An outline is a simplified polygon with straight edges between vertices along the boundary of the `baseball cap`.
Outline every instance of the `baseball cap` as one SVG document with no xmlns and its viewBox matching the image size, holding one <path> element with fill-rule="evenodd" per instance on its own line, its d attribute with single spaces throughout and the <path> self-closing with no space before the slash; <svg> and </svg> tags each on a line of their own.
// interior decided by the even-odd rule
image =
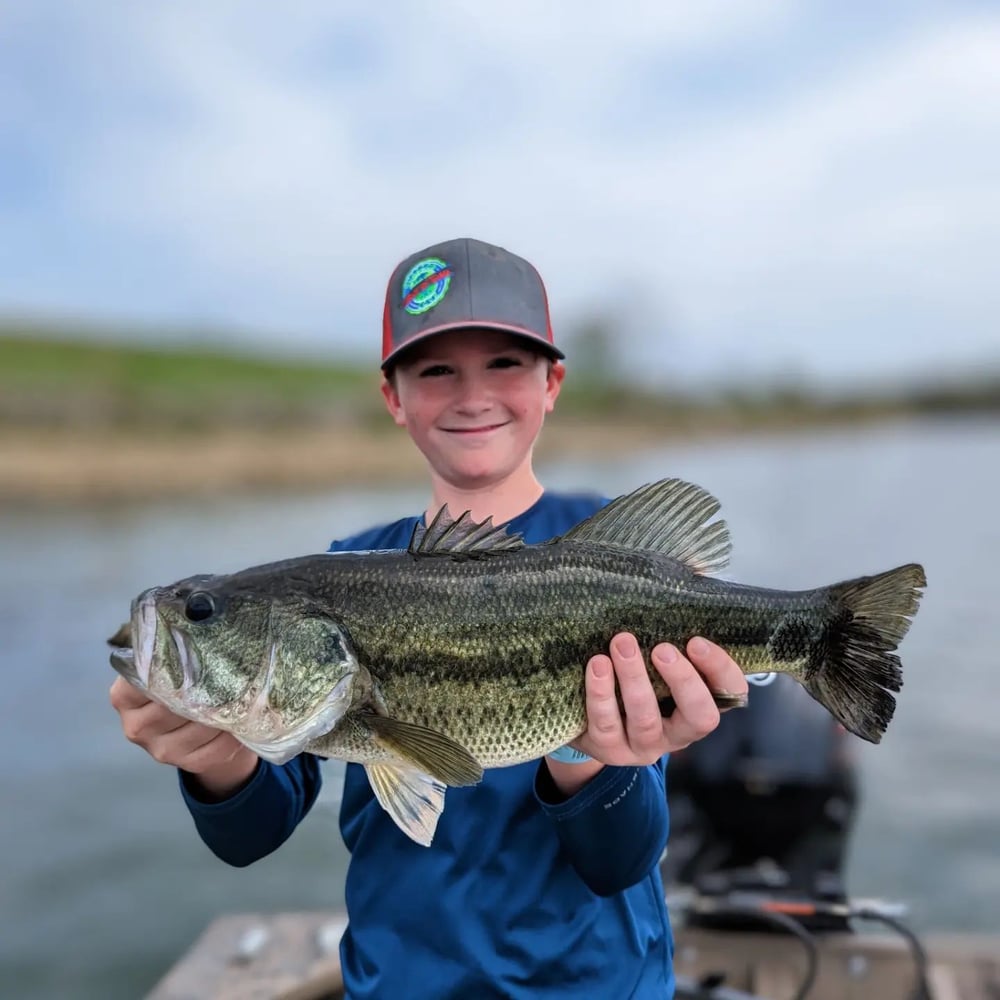
<svg viewBox="0 0 1000 1000">
<path fill-rule="evenodd" d="M 565 356 L 554 344 L 546 292 L 538 271 L 527 261 L 499 247 L 469 238 L 460 238 L 431 246 L 408 257 L 395 268 L 388 282 L 383 321 L 382 369 L 386 369 L 402 351 L 432 335 L 455 329 L 474 327 L 505 331 L 531 341 L 552 358 L 561 359 Z"/>
</svg>

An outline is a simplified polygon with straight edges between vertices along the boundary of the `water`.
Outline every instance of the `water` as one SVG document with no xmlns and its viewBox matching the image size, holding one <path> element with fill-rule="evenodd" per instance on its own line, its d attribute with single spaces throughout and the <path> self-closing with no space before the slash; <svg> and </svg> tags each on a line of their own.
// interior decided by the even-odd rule
<svg viewBox="0 0 1000 1000">
<path fill-rule="evenodd" d="M 3 684 L 3 724 L 0 728 L 0 857 L 0 995 L 39 998 L 129 998 L 142 996 L 215 916 L 228 912 L 336 907 L 341 903 L 345 856 L 336 825 L 338 770 L 329 764 L 326 790 L 314 812 L 281 851 L 246 870 L 229 869 L 203 848 L 177 795 L 175 775 L 124 740 L 106 694 L 112 678 L 104 644 L 139 588 L 194 572 L 234 570 L 255 562 L 323 549 L 330 538 L 419 508 L 421 493 L 352 491 L 302 499 L 178 503 L 134 507 L 4 512 L 0 521 L 0 650 Z M 997 665 L 996 564 L 1000 549 L 1000 422 L 905 424 L 819 436 L 718 443 L 650 452 L 617 461 L 557 465 L 543 471 L 551 487 L 592 487 L 614 494 L 669 473 L 698 481 L 720 496 L 734 538 L 732 577 L 766 586 L 812 586 L 917 559 L 928 569 L 929 591 L 903 648 L 907 682 L 885 743 L 862 749 L 865 798 L 847 873 L 852 893 L 906 899 L 917 928 L 1000 931 L 1000 719 L 992 698 Z"/>
</svg>

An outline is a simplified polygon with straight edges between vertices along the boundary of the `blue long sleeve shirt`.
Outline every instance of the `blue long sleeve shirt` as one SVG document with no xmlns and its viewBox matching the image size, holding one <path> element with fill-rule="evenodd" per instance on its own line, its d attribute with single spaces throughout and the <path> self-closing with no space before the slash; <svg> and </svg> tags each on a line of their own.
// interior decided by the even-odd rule
<svg viewBox="0 0 1000 1000">
<path fill-rule="evenodd" d="M 672 941 L 658 864 L 668 832 L 664 760 L 647 767 L 606 767 L 573 797 L 560 796 L 543 761 L 487 770 L 478 786 L 448 789 L 432 846 L 423 848 L 403 834 L 375 799 L 362 765 L 347 764 L 339 827 L 351 856 L 345 890 L 349 924 L 340 947 L 348 1000 L 406 997 L 410 1000 L 586 998 L 665 1000 L 673 995 Z M 281 767 L 262 761 L 250 782 L 230 799 L 212 805 L 196 800 L 182 774 L 181 790 L 202 839 L 224 862 L 247 865 L 279 847 L 307 814 L 319 791 L 321 776 L 318 758 L 304 753 Z M 529 543 L 547 541 L 594 513 L 605 502 L 596 496 L 547 494 L 508 525 Z M 332 544 L 331 551 L 405 548 L 418 518 L 407 518 Z"/>
</svg>

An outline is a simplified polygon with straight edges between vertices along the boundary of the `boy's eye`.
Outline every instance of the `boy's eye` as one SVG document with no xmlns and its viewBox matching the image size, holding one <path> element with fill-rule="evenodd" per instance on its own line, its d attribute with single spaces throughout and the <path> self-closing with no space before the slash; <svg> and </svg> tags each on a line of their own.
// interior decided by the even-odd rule
<svg viewBox="0 0 1000 1000">
<path fill-rule="evenodd" d="M 427 363 L 419 371 L 419 378 L 430 378 L 453 374 L 455 369 L 450 365 L 443 363 Z M 508 369 L 516 367 L 522 367 L 524 363 L 520 357 L 504 355 L 491 359 L 487 364 L 488 369 Z"/>
</svg>

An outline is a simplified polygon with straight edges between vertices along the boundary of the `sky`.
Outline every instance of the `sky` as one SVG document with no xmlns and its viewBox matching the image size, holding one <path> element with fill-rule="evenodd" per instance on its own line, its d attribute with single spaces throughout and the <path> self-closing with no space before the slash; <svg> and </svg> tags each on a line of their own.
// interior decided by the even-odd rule
<svg viewBox="0 0 1000 1000">
<path fill-rule="evenodd" d="M 993 2 L 751 0 L 596 3 L 589 0 L 450 0 L 371 3 L 147 0 L 142 3 L 0 0 L 0 317 L 116 326 L 136 338 L 200 336 L 275 354 L 370 357 L 376 364 L 385 284 L 395 262 L 428 245 L 464 234 L 504 246 L 536 264 L 548 287 L 557 341 L 595 315 L 613 319 L 623 369 L 652 381 L 796 378 L 837 385 L 955 375 L 1000 364 L 1000 8 Z"/>
</svg>

